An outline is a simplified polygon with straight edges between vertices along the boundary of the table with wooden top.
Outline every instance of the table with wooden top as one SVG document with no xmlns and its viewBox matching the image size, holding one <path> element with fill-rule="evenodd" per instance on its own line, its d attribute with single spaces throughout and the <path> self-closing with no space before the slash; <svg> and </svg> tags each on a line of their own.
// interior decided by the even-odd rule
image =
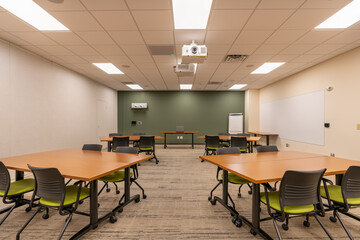
<svg viewBox="0 0 360 240">
<path fill-rule="evenodd" d="M 141 136 L 154 136 L 155 138 L 155 140 L 160 140 L 164 139 L 164 137 L 152 135 L 133 135 L 129 136 L 113 136 L 116 137 L 129 137 L 129 141 L 139 141 Z M 111 149 L 113 138 L 112 136 L 102 136 L 104 137 L 100 137 L 100 141 L 103 142 L 107 142 L 108 144 L 108 152 L 111 152 Z"/>
<path fill-rule="evenodd" d="M 265 239 L 272 239 L 265 231 L 260 228 L 260 184 L 270 182 L 281 181 L 285 171 L 290 170 L 308 171 L 326 168 L 325 175 L 337 175 L 337 183 L 339 178 L 350 166 L 355 165 L 360 166 L 360 161 L 357 161 L 334 157 L 327 156 L 316 154 L 292 151 L 253 153 L 245 154 L 218 155 L 206 156 L 200 156 L 201 159 L 212 163 L 223 169 L 223 185 L 222 198 L 215 196 L 213 201 L 218 202 L 231 212 L 234 216 L 238 217 L 251 228 L 250 232 L 254 235 L 258 234 Z M 229 171 L 252 182 L 252 217 L 251 221 L 240 215 L 233 207 L 228 204 L 228 171 Z"/>
<path fill-rule="evenodd" d="M 261 136 L 266 136 L 266 142 L 268 146 L 269 144 L 269 137 L 272 136 L 278 136 L 278 134 L 272 133 L 263 132 L 257 131 L 248 131 L 248 133 L 253 134 L 256 136 L 258 135 Z"/>
<path fill-rule="evenodd" d="M 161 131 L 160 133 L 164 134 L 164 148 L 167 148 L 167 143 L 166 139 L 167 141 L 166 135 L 169 134 L 191 134 L 192 136 L 192 149 L 194 149 L 194 134 L 198 134 L 200 132 L 196 131 L 180 131 L 182 132 L 174 131 Z"/>
<path fill-rule="evenodd" d="M 8 169 L 16 170 L 16 180 L 21 180 L 24 176 L 24 172 L 31 172 L 27 164 L 37 167 L 53 167 L 58 169 L 64 178 L 68 178 L 90 182 L 90 223 L 69 239 L 77 239 L 92 229 L 95 229 L 99 223 L 112 216 L 128 204 L 133 201 L 137 202 L 140 201 L 140 194 L 130 196 L 130 166 L 152 158 L 152 155 L 143 155 L 119 153 L 115 153 L 92 151 L 71 149 L 60 150 L 30 154 L 5 158 L 0 159 Z M 125 170 L 124 193 L 125 197 L 123 202 L 116 206 L 113 210 L 102 217 L 98 217 L 98 178 L 105 176 L 121 169 Z"/>
<path fill-rule="evenodd" d="M 247 141 L 248 142 L 250 143 L 249 148 L 249 150 L 252 154 L 253 150 L 253 143 L 260 140 L 260 137 L 243 136 L 239 136 L 233 135 L 234 136 L 228 135 L 210 135 L 213 136 L 219 136 L 219 140 L 221 141 L 225 141 L 227 142 L 231 141 L 231 137 L 246 137 Z M 199 139 L 205 139 L 205 136 L 198 136 L 200 137 L 196 137 Z"/>
</svg>

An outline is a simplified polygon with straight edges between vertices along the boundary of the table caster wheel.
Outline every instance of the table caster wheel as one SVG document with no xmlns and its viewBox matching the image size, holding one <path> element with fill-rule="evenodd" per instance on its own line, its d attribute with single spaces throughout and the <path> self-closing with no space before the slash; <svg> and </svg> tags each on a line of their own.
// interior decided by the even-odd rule
<svg viewBox="0 0 360 240">
<path fill-rule="evenodd" d="M 49 218 L 49 214 L 45 214 L 41 217 L 44 219 L 48 219 Z"/>
<path fill-rule="evenodd" d="M 288 225 L 284 224 L 282 224 L 282 228 L 286 231 L 289 229 Z"/>
<path fill-rule="evenodd" d="M 112 215 L 109 220 L 111 224 L 112 223 L 115 223 L 117 221 L 117 217 L 113 215 Z"/>
<path fill-rule="evenodd" d="M 143 197 L 143 199 L 146 199 L 147 197 L 148 196 L 144 194 Z"/>
<path fill-rule="evenodd" d="M 140 198 L 136 198 L 135 200 L 135 204 L 136 203 L 140 202 Z"/>
<path fill-rule="evenodd" d="M 116 194 L 120 194 L 120 190 L 116 190 Z"/>
<path fill-rule="evenodd" d="M 31 207 L 27 207 L 25 210 L 26 212 L 30 212 L 32 208 Z"/>
<path fill-rule="evenodd" d="M 241 196 L 241 193 L 238 193 L 238 198 L 241 198 L 242 194 Z"/>
<path fill-rule="evenodd" d="M 251 228 L 250 233 L 255 236 L 257 233 L 252 229 Z"/>
<path fill-rule="evenodd" d="M 250 195 L 252 195 L 252 190 L 249 190 L 248 193 Z"/>
<path fill-rule="evenodd" d="M 232 221 L 235 226 L 239 228 L 242 226 L 242 220 L 237 218 L 233 218 Z"/>
<path fill-rule="evenodd" d="M 107 191 L 105 192 L 110 192 L 111 189 L 109 188 L 105 190 Z"/>
<path fill-rule="evenodd" d="M 210 200 L 210 201 L 212 205 L 216 205 L 216 200 Z"/>
<path fill-rule="evenodd" d="M 303 224 L 305 227 L 310 227 L 310 222 L 308 221 L 304 221 Z"/>
<path fill-rule="evenodd" d="M 330 219 L 330 221 L 335 222 L 333 223 L 337 222 L 337 220 L 334 216 L 332 216 L 328 219 Z"/>
</svg>

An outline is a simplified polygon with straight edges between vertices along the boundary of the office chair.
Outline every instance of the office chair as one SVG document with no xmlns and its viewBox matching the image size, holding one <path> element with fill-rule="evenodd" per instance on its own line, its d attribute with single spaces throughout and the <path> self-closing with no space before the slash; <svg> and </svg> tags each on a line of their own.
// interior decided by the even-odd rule
<svg viewBox="0 0 360 240">
<path fill-rule="evenodd" d="M 220 146 L 223 147 L 229 147 L 230 145 L 229 141 L 225 140 L 224 142 L 224 140 L 220 140 Z M 218 133 L 219 136 L 230 136 L 230 133 Z"/>
<path fill-rule="evenodd" d="M 339 214 L 339 212 L 354 219 L 360 221 L 359 217 L 349 213 L 350 208 L 356 207 L 360 207 L 360 166 L 350 166 L 344 175 L 342 180 L 341 185 L 334 185 L 330 180 L 323 178 L 323 185 L 320 189 L 321 198 L 322 197 L 328 200 L 328 206 L 330 210 L 333 210 L 333 214 L 330 218 L 331 222 L 336 222 L 338 219 L 350 239 L 354 239 L 342 220 Z M 328 182 L 331 185 L 327 185 Z"/>
<path fill-rule="evenodd" d="M 207 135 L 205 137 L 205 155 L 215 155 L 216 153 L 216 149 L 220 148 L 221 147 L 220 144 L 219 136 L 215 136 Z M 204 161 L 203 159 L 202 162 Z"/>
<path fill-rule="evenodd" d="M 245 153 L 249 152 L 248 144 L 247 142 L 247 138 L 245 137 L 236 137 L 238 136 L 234 137 L 232 135 L 231 140 L 230 144 L 231 146 L 232 147 L 236 147 L 240 149 L 241 153 Z"/>
<path fill-rule="evenodd" d="M 133 133 L 133 136 L 139 136 L 146 135 L 146 133 L 142 132 L 136 132 L 138 133 Z M 133 141 L 133 147 L 139 147 L 139 141 Z"/>
<path fill-rule="evenodd" d="M 98 151 L 102 151 L 102 147 L 104 147 L 100 144 L 84 144 L 82 148 L 82 150 Z"/>
<path fill-rule="evenodd" d="M 144 152 L 148 155 L 153 154 L 156 161 L 156 163 L 157 165 L 159 161 L 158 160 L 155 153 L 155 137 L 153 136 L 142 136 L 140 137 L 139 146 L 139 152 Z"/>
<path fill-rule="evenodd" d="M 236 134 L 235 135 L 235 136 L 246 137 L 250 137 L 250 134 L 246 133 L 238 133 Z"/>
<path fill-rule="evenodd" d="M 129 137 L 113 137 L 112 146 L 112 151 L 115 152 L 116 148 L 120 146 L 121 147 L 128 147 L 129 145 Z"/>
<path fill-rule="evenodd" d="M 0 195 L 2 198 L 4 204 L 14 204 L 6 209 L 2 209 L 1 211 L 7 212 L 4 217 L 0 221 L 0 226 L 4 222 L 14 209 L 24 204 L 28 204 L 31 202 L 28 200 L 23 198 L 23 194 L 33 191 L 35 187 L 35 179 L 25 179 L 13 182 L 11 180 L 9 172 L 5 165 L 0 160 Z M 29 212 L 31 209 L 30 205 L 26 208 L 26 212 Z"/>
<path fill-rule="evenodd" d="M 234 184 L 240 184 L 238 191 L 238 198 L 241 198 L 241 192 L 240 194 L 241 187 L 245 184 L 249 185 L 250 191 L 247 192 L 252 195 L 252 191 L 251 182 L 237 175 L 230 172 L 228 174 L 228 182 Z M 233 154 L 241 154 L 241 152 L 239 148 L 235 147 L 230 147 L 226 148 L 220 148 L 216 150 L 216 154 L 218 155 Z M 212 196 L 216 188 L 223 182 L 222 176 L 221 174 L 221 179 L 219 179 L 219 173 L 222 169 L 218 166 L 217 171 L 216 178 L 218 182 L 218 184 L 211 190 L 210 195 L 207 199 L 213 204 L 211 205 L 215 205 L 216 203 Z M 232 199 L 229 193 L 228 196 L 229 198 L 232 203 L 234 210 L 235 208 L 235 204 Z"/>
<path fill-rule="evenodd" d="M 266 205 L 269 214 L 271 218 L 264 218 L 259 221 L 263 221 L 272 219 L 278 238 L 282 240 L 276 221 L 285 222 L 282 226 L 283 230 L 288 230 L 288 223 L 290 217 L 306 216 L 306 220 L 302 223 L 306 227 L 310 227 L 309 217 L 314 216 L 329 238 L 332 239 L 330 234 L 322 223 L 318 217 L 318 215 L 325 217 L 325 211 L 323 207 L 320 195 L 320 185 L 321 179 L 326 169 L 320 169 L 322 170 L 310 171 L 286 171 L 281 182 L 279 191 L 268 192 L 268 187 L 265 187 L 265 192 L 260 193 L 260 201 Z"/>
<path fill-rule="evenodd" d="M 119 136 L 123 136 L 123 134 L 121 133 L 109 133 L 109 137 L 113 137 L 116 136 L 114 137 Z"/>
<path fill-rule="evenodd" d="M 72 219 L 73 214 L 76 213 L 83 215 L 90 216 L 86 213 L 78 212 L 77 209 L 79 201 L 82 201 L 90 196 L 90 189 L 88 188 L 82 187 L 83 182 L 79 181 L 71 186 L 65 186 L 64 179 L 57 168 L 41 168 L 28 165 L 29 169 L 33 172 L 36 184 L 31 201 L 30 206 L 33 206 L 34 197 L 40 197 L 39 206 L 27 222 L 22 227 L 18 232 L 15 239 L 20 239 L 20 235 L 23 231 L 38 213 L 44 210 L 46 211 L 42 217 L 46 220 L 49 216 L 49 208 L 58 210 L 60 215 L 64 216 L 68 216 L 64 225 L 57 239 L 61 239 L 68 225 Z"/>
<path fill-rule="evenodd" d="M 256 149 L 258 153 L 267 152 L 277 152 L 279 151 L 277 147 L 278 146 L 272 145 L 267 145 L 263 146 L 257 146 Z M 274 188 L 271 190 L 275 191 L 276 189 L 276 188 L 278 181 L 276 181 L 274 185 Z"/>
</svg>

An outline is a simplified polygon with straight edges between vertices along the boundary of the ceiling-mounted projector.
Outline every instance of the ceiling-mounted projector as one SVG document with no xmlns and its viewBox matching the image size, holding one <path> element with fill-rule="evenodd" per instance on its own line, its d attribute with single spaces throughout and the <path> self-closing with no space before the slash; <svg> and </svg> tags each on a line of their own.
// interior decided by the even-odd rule
<svg viewBox="0 0 360 240">
<path fill-rule="evenodd" d="M 179 64 L 175 66 L 174 67 L 174 71 L 178 77 L 190 77 L 194 76 L 195 72 L 195 64 Z"/>
<path fill-rule="evenodd" d="M 189 45 L 183 45 L 182 50 L 182 61 L 180 61 L 184 64 L 195 63 L 203 63 L 207 57 L 207 47 L 204 45 L 197 45 L 194 40 L 193 42 Z"/>
</svg>

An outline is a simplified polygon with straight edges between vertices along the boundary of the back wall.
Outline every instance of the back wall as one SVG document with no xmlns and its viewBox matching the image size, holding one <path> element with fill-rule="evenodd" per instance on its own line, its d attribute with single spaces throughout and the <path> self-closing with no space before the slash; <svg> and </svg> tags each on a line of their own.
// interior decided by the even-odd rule
<svg viewBox="0 0 360 240">
<path fill-rule="evenodd" d="M 195 142 L 203 143 L 205 140 L 196 139 L 196 136 L 208 134 L 216 134 L 220 132 L 227 132 L 228 124 L 228 113 L 244 113 L 244 92 L 240 91 L 232 92 L 220 92 L 188 91 L 168 92 L 158 91 L 146 92 L 142 91 L 130 92 L 120 92 L 118 94 L 118 132 L 128 135 L 137 132 L 144 132 L 148 134 L 161 135 L 159 131 L 175 131 L 175 126 L 184 126 L 186 131 L 200 131 L 195 137 Z M 191 142 L 191 135 L 184 135 L 184 140 L 177 140 L 176 136 L 181 134 L 173 135 L 169 135 L 168 140 L 169 143 L 187 143 Z M 148 109 L 131 109 L 131 103 L 148 103 Z M 142 125 L 132 125 L 130 121 L 142 121 Z"/>
</svg>

